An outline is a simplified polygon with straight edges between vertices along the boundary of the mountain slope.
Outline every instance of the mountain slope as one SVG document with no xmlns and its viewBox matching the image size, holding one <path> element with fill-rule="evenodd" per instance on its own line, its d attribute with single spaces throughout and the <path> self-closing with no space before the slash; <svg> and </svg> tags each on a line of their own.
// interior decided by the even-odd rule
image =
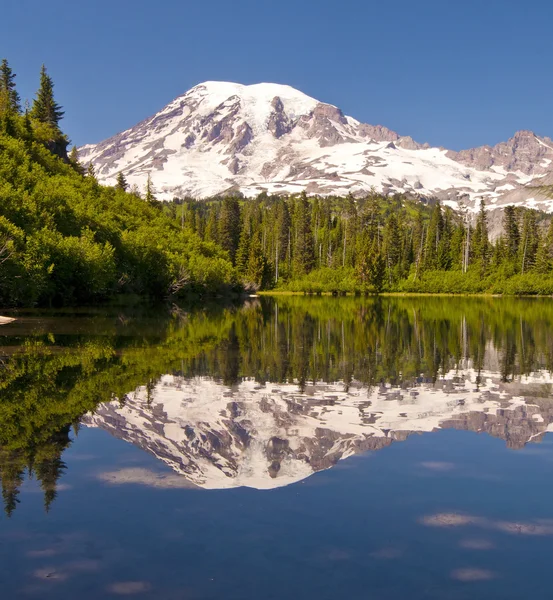
<svg viewBox="0 0 553 600">
<path fill-rule="evenodd" d="M 206 197 L 232 190 L 239 190 L 249 196 L 265 191 L 269 193 L 296 193 L 304 190 L 313 194 L 362 194 L 373 188 L 382 193 L 400 192 L 423 197 L 436 196 L 456 207 L 460 202 L 474 208 L 482 196 L 491 204 L 501 205 L 513 191 L 517 191 L 516 203 L 523 203 L 531 198 L 544 209 L 553 209 L 551 200 L 523 187 L 530 183 L 537 185 L 550 173 L 553 162 L 553 142 L 529 132 L 519 132 L 509 141 L 495 146 L 455 152 L 419 144 L 384 127 L 367 125 L 343 114 L 339 108 L 318 101 L 288 86 L 265 83 L 248 86 L 222 82 L 205 82 L 177 98 L 154 116 L 101 143 L 83 146 L 79 151 L 81 161 L 95 165 L 99 179 L 105 183 L 114 183 L 116 174 L 122 171 L 131 183 L 143 187 L 149 172 L 159 198 L 166 199 L 178 196 Z"/>
</svg>

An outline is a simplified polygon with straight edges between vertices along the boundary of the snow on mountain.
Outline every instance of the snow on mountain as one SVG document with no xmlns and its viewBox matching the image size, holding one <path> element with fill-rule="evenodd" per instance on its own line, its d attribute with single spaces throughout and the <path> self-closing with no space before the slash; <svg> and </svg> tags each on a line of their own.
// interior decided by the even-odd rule
<svg viewBox="0 0 553 600">
<path fill-rule="evenodd" d="M 81 147 L 78 154 L 84 163 L 93 163 L 100 181 L 112 185 L 118 172 L 123 172 L 130 183 L 143 188 L 149 173 L 159 199 L 185 196 L 206 197 L 233 190 L 252 196 L 264 191 L 270 193 L 298 193 L 304 190 L 311 194 L 362 194 L 374 189 L 383 193 L 401 192 L 419 197 L 437 197 L 456 208 L 461 203 L 475 209 L 481 197 L 497 207 L 505 202 L 530 205 L 553 211 L 553 201 L 535 187 L 553 178 L 553 142 L 529 132 L 518 132 L 509 142 L 458 152 L 421 145 L 384 127 L 364 124 L 342 113 L 339 108 L 318 101 L 286 85 L 263 83 L 249 86 L 223 82 L 204 82 L 177 98 L 154 116 L 102 142 Z"/>
<path fill-rule="evenodd" d="M 116 401 L 103 404 L 82 420 L 87 426 L 100 428 L 154 455 L 184 477 L 187 483 L 207 489 L 220 489 L 244 486 L 262 489 L 281 487 L 301 480 L 318 471 L 330 468 L 342 459 L 364 451 L 381 449 L 414 433 L 427 432 L 440 428 L 451 428 L 482 432 L 504 439 L 511 448 L 520 448 L 530 441 L 538 441 L 548 431 L 553 429 L 553 406 L 541 396 L 547 395 L 553 381 L 550 373 L 540 372 L 513 383 L 502 383 L 496 372 L 476 371 L 468 364 L 464 370 L 453 370 L 436 383 L 426 382 L 403 388 L 386 385 L 370 388 L 354 382 L 346 388 L 343 383 L 309 385 L 301 392 L 295 383 L 260 385 L 252 380 L 245 380 L 231 388 L 209 378 L 185 379 L 170 375 L 163 376 L 153 390 L 142 387 L 127 396 L 123 405 Z M 117 481 L 117 472 L 109 474 L 109 480 Z"/>
</svg>

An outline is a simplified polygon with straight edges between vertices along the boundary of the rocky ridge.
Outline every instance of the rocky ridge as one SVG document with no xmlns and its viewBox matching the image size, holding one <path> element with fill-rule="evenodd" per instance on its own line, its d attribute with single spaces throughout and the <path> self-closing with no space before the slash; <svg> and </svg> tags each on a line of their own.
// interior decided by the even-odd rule
<svg viewBox="0 0 553 600">
<path fill-rule="evenodd" d="M 80 147 L 79 156 L 84 163 L 93 162 L 100 182 L 114 184 L 117 173 L 123 172 L 130 182 L 142 189 L 149 173 L 160 199 L 188 196 L 200 198 L 237 190 L 250 197 L 262 192 L 275 193 L 347 194 L 362 195 L 373 189 L 384 194 L 401 193 L 422 198 L 437 197 L 455 208 L 475 209 L 484 198 L 491 207 L 512 203 L 553 211 L 553 200 L 540 187 L 553 182 L 553 142 L 528 131 L 517 132 L 508 142 L 457 152 L 420 144 L 385 127 L 365 124 L 345 115 L 338 107 L 315 100 L 288 86 L 273 84 L 244 85 L 221 82 L 205 82 L 176 99 L 155 115 L 105 141 Z"/>
</svg>

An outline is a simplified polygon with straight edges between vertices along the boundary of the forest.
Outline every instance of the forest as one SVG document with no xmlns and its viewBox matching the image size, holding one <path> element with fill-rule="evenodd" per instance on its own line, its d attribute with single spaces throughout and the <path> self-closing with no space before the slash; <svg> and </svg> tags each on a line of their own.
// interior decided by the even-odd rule
<svg viewBox="0 0 553 600">
<path fill-rule="evenodd" d="M 364 198 L 342 197 L 288 197 L 260 195 L 253 200 L 230 197 L 201 202 L 177 199 L 165 206 L 165 211 L 185 230 L 195 233 L 205 241 L 217 243 L 226 250 L 236 269 L 240 281 L 249 289 L 266 289 L 308 293 L 359 294 L 388 292 L 409 293 L 485 293 L 514 295 L 553 294 L 553 225 L 548 216 L 533 209 L 509 206 L 502 211 L 503 234 L 496 240 L 490 241 L 487 211 L 483 201 L 475 218 L 470 219 L 435 200 L 421 201 L 398 196 L 384 197 L 373 193 Z"/>
<path fill-rule="evenodd" d="M 81 166 L 76 148 L 68 153 L 69 140 L 59 125 L 65 113 L 54 97 L 54 82 L 43 65 L 38 88 L 34 102 L 22 104 L 11 68 L 5 58 L 0 65 L 0 306 L 50 306 L 86 304 L 111 299 L 118 295 L 146 297 L 160 300 L 185 298 L 226 297 L 245 292 L 274 291 L 315 294 L 444 293 L 468 294 L 553 295 L 553 226 L 548 216 L 532 209 L 508 206 L 503 210 L 503 234 L 495 240 L 489 239 L 488 212 L 482 201 L 477 215 L 470 219 L 433 199 L 412 199 L 400 196 L 386 197 L 371 192 L 362 198 L 346 197 L 271 196 L 264 194 L 247 200 L 237 193 L 209 199 L 176 198 L 170 202 L 159 201 L 149 176 L 143 191 L 129 186 L 124 172 L 119 172 L 115 186 L 100 185 L 92 165 Z"/>
</svg>

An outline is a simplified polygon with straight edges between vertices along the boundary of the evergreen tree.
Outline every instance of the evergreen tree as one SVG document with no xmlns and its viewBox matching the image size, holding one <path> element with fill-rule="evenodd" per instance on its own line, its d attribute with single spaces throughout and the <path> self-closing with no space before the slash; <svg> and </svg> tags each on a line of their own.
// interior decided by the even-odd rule
<svg viewBox="0 0 553 600">
<path fill-rule="evenodd" d="M 536 263 L 535 267 L 537 272 L 541 274 L 549 274 L 553 268 L 553 220 L 551 220 L 546 233 L 540 240 L 536 256 Z"/>
<path fill-rule="evenodd" d="M 507 258 L 510 260 L 514 260 L 518 254 L 520 239 L 520 235 L 516 210 L 514 206 L 505 206 L 503 213 L 503 222 L 504 236 Z"/>
<path fill-rule="evenodd" d="M 53 91 L 54 85 L 52 79 L 47 73 L 44 64 L 41 69 L 40 80 L 40 86 L 32 107 L 31 116 L 41 122 L 52 126 L 54 129 L 59 130 L 59 121 L 63 118 L 64 112 L 59 104 L 55 101 Z"/>
<path fill-rule="evenodd" d="M 393 211 L 387 219 L 383 234 L 383 254 L 386 265 L 387 277 L 390 284 L 401 277 L 402 256 L 403 238 L 399 223 L 396 215 Z"/>
<path fill-rule="evenodd" d="M 312 270 L 314 262 L 314 254 L 313 235 L 311 227 L 311 213 L 307 197 L 304 191 L 296 203 L 294 221 L 294 235 L 293 264 L 294 273 L 297 277 L 308 273 Z"/>
<path fill-rule="evenodd" d="M 217 242 L 218 236 L 218 204 L 214 202 L 209 205 L 206 221 L 204 236 L 205 241 Z"/>
<path fill-rule="evenodd" d="M 87 167 L 87 169 L 86 173 L 87 177 L 97 183 L 96 171 L 92 162 L 90 162 Z"/>
<path fill-rule="evenodd" d="M 490 251 L 489 245 L 487 219 L 484 200 L 481 200 L 480 210 L 477 219 L 473 237 L 472 238 L 472 253 L 473 259 L 477 262 L 481 275 L 484 275 L 488 267 Z"/>
<path fill-rule="evenodd" d="M 117 175 L 115 188 L 124 192 L 126 192 L 128 188 L 128 183 L 123 173 L 124 172 L 119 172 Z"/>
<path fill-rule="evenodd" d="M 73 146 L 69 156 L 69 162 L 76 172 L 80 174 L 80 175 L 84 175 L 84 169 L 79 160 L 78 153 L 76 146 Z M 89 166 L 93 164 L 91 162 Z"/>
<path fill-rule="evenodd" d="M 444 226 L 443 215 L 440 203 L 437 202 L 432 212 L 429 223 L 426 237 L 424 253 L 424 265 L 426 270 L 433 270 L 441 268 L 440 261 L 441 257 L 439 252 L 440 242 L 442 235 Z"/>
<path fill-rule="evenodd" d="M 4 58 L 0 64 L 0 112 L 6 112 L 14 114 L 19 114 L 21 111 L 21 104 L 19 95 L 16 89 L 15 80 L 15 75 L 10 68 L 6 59 Z"/>
<path fill-rule="evenodd" d="M 255 290 L 259 289 L 263 284 L 266 278 L 267 266 L 267 261 L 263 254 L 260 232 L 256 231 L 252 238 L 250 246 L 246 274 L 246 280 Z"/>
<path fill-rule="evenodd" d="M 152 182 L 150 173 L 148 173 L 146 185 L 145 190 L 145 194 L 144 198 L 146 202 L 150 204 L 154 204 L 157 202 L 156 198 L 154 194 L 154 190 Z"/>
<path fill-rule="evenodd" d="M 240 237 L 240 205 L 237 197 L 232 196 L 230 197 L 225 197 L 222 203 L 218 223 L 218 241 L 222 248 L 227 251 L 233 264 L 235 264 L 236 254 Z"/>
<path fill-rule="evenodd" d="M 523 221 L 519 249 L 519 258 L 518 262 L 522 275 L 531 269 L 535 264 L 536 256 L 539 245 L 539 239 L 537 227 L 536 212 L 533 210 L 525 210 L 523 216 Z"/>
<path fill-rule="evenodd" d="M 378 293 L 382 291 L 386 272 L 386 263 L 379 246 L 377 236 L 371 236 L 370 230 L 362 233 L 362 239 L 357 268 L 357 275 L 362 287 L 364 291 L 372 291 Z"/>
<path fill-rule="evenodd" d="M 242 229 L 236 254 L 236 258 L 235 262 L 238 273 L 245 276 L 248 267 L 250 252 L 251 230 L 249 221 L 242 228 Z"/>
</svg>

